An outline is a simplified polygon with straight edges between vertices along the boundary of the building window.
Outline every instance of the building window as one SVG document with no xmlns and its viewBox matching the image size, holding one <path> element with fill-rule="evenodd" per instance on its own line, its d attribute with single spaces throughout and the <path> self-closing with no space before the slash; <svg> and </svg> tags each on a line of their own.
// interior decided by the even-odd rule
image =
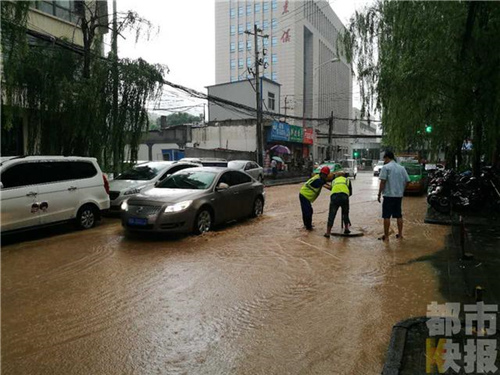
<svg viewBox="0 0 500 375">
<path fill-rule="evenodd" d="M 276 64 L 278 60 L 277 58 L 277 54 L 273 53 L 271 56 L 271 62 L 274 64 Z"/>
<path fill-rule="evenodd" d="M 243 24 L 239 24 L 238 27 L 238 34 L 243 34 L 244 31 Z"/>
<path fill-rule="evenodd" d="M 247 5 L 246 10 L 246 14 L 249 15 L 251 14 L 252 10 L 252 5 Z"/>
<path fill-rule="evenodd" d="M 238 61 L 238 68 L 240 69 L 244 68 L 244 64 L 243 59 L 240 58 Z"/>
<path fill-rule="evenodd" d="M 260 23 L 257 19 L 255 22 L 255 25 L 258 27 L 256 28 L 260 28 Z"/>
<path fill-rule="evenodd" d="M 271 4 L 272 8 L 273 9 L 277 9 L 277 0 L 272 0 Z"/>
<path fill-rule="evenodd" d="M 230 11 L 230 18 L 233 19 L 235 18 L 236 14 L 236 10 L 233 8 L 231 8 Z"/>
<path fill-rule="evenodd" d="M 230 51 L 231 53 L 235 52 L 235 42 L 231 42 L 230 45 Z"/>
<path fill-rule="evenodd" d="M 236 29 L 235 25 L 231 25 L 230 28 L 230 35 L 235 35 L 235 29 Z"/>
<path fill-rule="evenodd" d="M 273 36 L 271 40 L 271 44 L 272 46 L 276 46 L 277 44 L 277 37 Z"/>
<path fill-rule="evenodd" d="M 230 66 L 231 70 L 234 70 L 236 66 L 235 60 L 234 58 L 230 60 Z"/>
<path fill-rule="evenodd" d="M 263 44 L 266 48 L 269 44 L 269 39 L 267 38 L 263 38 Z"/>
<path fill-rule="evenodd" d="M 272 72 L 271 78 L 273 81 L 277 81 L 278 77 L 277 76 L 277 72 Z"/>
<path fill-rule="evenodd" d="M 263 11 L 264 13 L 268 11 L 269 9 L 269 4 L 266 0 L 264 3 L 263 1 Z"/>
<path fill-rule="evenodd" d="M 247 74 L 247 79 L 252 79 L 253 78 L 251 74 Z"/>
<path fill-rule="evenodd" d="M 267 30 L 269 26 L 268 20 L 264 20 L 263 23 L 263 30 Z"/>
<path fill-rule="evenodd" d="M 267 74 L 266 71 L 263 75 L 264 78 L 269 78 L 268 72 Z"/>
<path fill-rule="evenodd" d="M 253 30 L 252 26 L 250 22 L 247 22 L 246 26 L 246 30 L 249 31 L 253 31 Z"/>
<path fill-rule="evenodd" d="M 244 9 L 241 5 L 238 9 L 238 14 L 239 16 L 243 16 L 244 14 Z"/>
<path fill-rule="evenodd" d="M 267 56 L 263 58 L 263 62 L 265 64 L 263 65 L 268 64 L 268 57 Z"/>
<path fill-rule="evenodd" d="M 246 45 L 247 50 L 250 51 L 251 51 L 252 47 L 252 43 L 251 40 L 247 40 Z"/>
<path fill-rule="evenodd" d="M 272 19 L 272 23 L 271 27 L 273 30 L 277 28 L 278 27 L 278 23 L 277 19 L 273 18 L 275 19 Z"/>
<path fill-rule="evenodd" d="M 244 50 L 244 46 L 243 41 L 239 41 L 238 44 L 238 51 L 242 51 Z"/>
<path fill-rule="evenodd" d="M 275 109 L 275 97 L 274 93 L 270 92 L 268 92 L 268 109 L 274 111 Z"/>
<path fill-rule="evenodd" d="M 259 13 L 261 8 L 261 4 L 260 3 L 256 3 L 255 6 L 255 13 Z"/>
<path fill-rule="evenodd" d="M 36 1 L 35 4 L 37 9 L 45 13 L 47 13 L 56 17 L 76 24 L 81 16 L 77 10 L 77 1 Z"/>
<path fill-rule="evenodd" d="M 251 57 L 248 57 L 247 60 L 247 67 L 251 67 L 252 65 L 252 61 Z"/>
<path fill-rule="evenodd" d="M 233 76 L 231 76 L 230 81 L 233 82 L 237 81 L 237 79 Z"/>
</svg>

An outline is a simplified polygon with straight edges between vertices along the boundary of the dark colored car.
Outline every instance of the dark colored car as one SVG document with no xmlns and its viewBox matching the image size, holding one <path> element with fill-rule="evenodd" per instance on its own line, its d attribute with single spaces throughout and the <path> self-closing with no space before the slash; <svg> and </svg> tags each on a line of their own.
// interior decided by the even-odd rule
<svg viewBox="0 0 500 375">
<path fill-rule="evenodd" d="M 166 178 L 154 188 L 130 198 L 122 204 L 122 225 L 129 231 L 181 232 L 190 232 L 201 233 L 209 231 L 214 225 L 245 217 L 253 217 L 262 215 L 265 200 L 264 185 L 243 172 L 227 168 L 211 167 L 191 168 L 180 171 Z"/>
</svg>

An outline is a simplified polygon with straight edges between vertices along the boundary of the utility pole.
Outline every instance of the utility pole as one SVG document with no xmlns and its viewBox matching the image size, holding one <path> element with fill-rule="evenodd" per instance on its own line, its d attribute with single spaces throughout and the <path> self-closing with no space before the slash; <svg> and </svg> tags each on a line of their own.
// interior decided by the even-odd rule
<svg viewBox="0 0 500 375">
<path fill-rule="evenodd" d="M 255 79 L 256 103 L 256 113 L 257 147 L 257 160 L 261 167 L 264 163 L 264 158 L 263 154 L 264 148 L 264 141 L 262 119 L 262 102 L 260 88 L 260 78 L 259 69 L 260 65 L 263 65 L 263 61 L 259 59 L 258 38 L 268 38 L 268 35 L 261 35 L 262 29 L 259 29 L 255 23 L 253 33 L 248 30 L 244 32 L 248 35 L 254 35 L 255 67 L 254 77 Z"/>
<path fill-rule="evenodd" d="M 284 99 L 284 108 L 283 106 L 284 110 L 284 120 L 286 123 L 287 111 L 288 109 L 292 109 L 294 108 L 290 106 L 289 108 L 288 103 L 288 95 L 286 95 Z"/>
<path fill-rule="evenodd" d="M 333 115 L 333 111 L 332 111 L 329 119 L 328 142 L 328 160 L 332 160 L 332 137 L 334 121 Z"/>
</svg>

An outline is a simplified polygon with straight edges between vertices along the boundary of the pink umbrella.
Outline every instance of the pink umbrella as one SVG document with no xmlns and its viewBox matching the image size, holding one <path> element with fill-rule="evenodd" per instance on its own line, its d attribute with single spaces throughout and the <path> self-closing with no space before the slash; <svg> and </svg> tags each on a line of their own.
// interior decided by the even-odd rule
<svg viewBox="0 0 500 375">
<path fill-rule="evenodd" d="M 281 145 L 276 145 L 270 148 L 272 149 L 269 149 L 275 153 L 280 154 L 291 154 L 291 153 L 288 147 Z"/>
</svg>

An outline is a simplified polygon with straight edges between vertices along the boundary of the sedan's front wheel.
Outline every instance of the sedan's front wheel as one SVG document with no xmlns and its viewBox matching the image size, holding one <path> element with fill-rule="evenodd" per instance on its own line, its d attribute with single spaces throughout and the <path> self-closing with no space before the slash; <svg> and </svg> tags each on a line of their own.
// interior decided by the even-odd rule
<svg viewBox="0 0 500 375">
<path fill-rule="evenodd" d="M 207 209 L 202 209 L 197 215 L 195 221 L 194 229 L 195 233 L 200 234 L 210 231 L 210 230 L 212 226 L 212 221 L 213 221 L 211 212 Z"/>
<path fill-rule="evenodd" d="M 262 215 L 263 213 L 264 203 L 262 198 L 261 197 L 257 197 L 254 202 L 253 209 L 251 216 L 254 217 L 258 217 Z"/>
</svg>

